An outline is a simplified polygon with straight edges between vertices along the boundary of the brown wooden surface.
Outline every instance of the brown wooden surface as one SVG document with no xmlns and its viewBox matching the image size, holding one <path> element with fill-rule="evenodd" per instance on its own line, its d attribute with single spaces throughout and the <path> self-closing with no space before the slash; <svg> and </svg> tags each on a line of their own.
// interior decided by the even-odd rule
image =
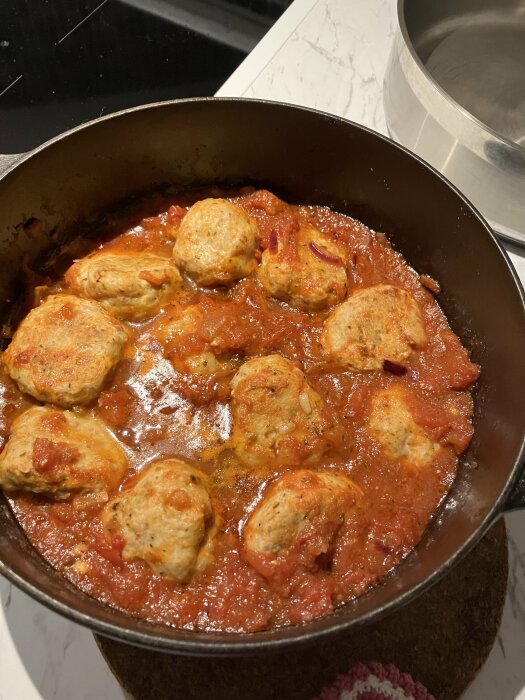
<svg viewBox="0 0 525 700">
<path fill-rule="evenodd" d="M 381 621 L 359 629 L 350 635 L 303 650 L 258 657 L 227 659 L 200 659 L 146 651 L 101 637 L 96 638 L 102 653 L 116 677 L 135 700 L 307 700 L 318 694 L 324 685 L 332 682 L 338 673 L 345 673 L 355 662 L 375 660 L 385 663 L 393 663 L 422 683 L 440 700 L 457 700 L 478 672 L 490 651 L 499 627 L 506 591 L 508 569 L 506 532 L 502 518 L 469 555 L 440 582 L 417 600 Z"/>
</svg>

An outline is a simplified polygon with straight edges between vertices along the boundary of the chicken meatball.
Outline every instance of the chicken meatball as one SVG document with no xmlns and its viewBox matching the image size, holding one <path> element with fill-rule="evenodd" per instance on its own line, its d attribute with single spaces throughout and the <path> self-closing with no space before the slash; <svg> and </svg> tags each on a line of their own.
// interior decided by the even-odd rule
<svg viewBox="0 0 525 700">
<path fill-rule="evenodd" d="M 423 348 L 428 343 L 421 311 L 417 303 L 407 291 L 391 285 L 378 285 L 371 287 L 357 290 L 342 304 L 332 311 L 325 322 L 321 342 L 326 353 L 337 363 L 356 371 L 364 371 L 381 369 L 385 360 L 400 363 L 407 359 L 415 349 Z"/>
<path fill-rule="evenodd" d="M 179 459 L 169 459 L 152 464 L 145 469 L 131 487 L 126 489 L 106 506 L 101 517 L 104 526 L 109 535 L 117 535 L 124 540 L 122 555 L 125 560 L 143 559 L 156 574 L 170 578 L 182 583 L 187 582 L 196 571 L 204 567 L 212 555 L 212 542 L 214 530 L 214 513 L 207 486 L 207 478 L 204 473 Z"/>
<path fill-rule="evenodd" d="M 5 491 L 19 490 L 44 494 L 58 500 L 62 500 L 79 493 L 98 493 L 101 498 L 117 488 L 124 476 L 127 466 L 127 458 L 102 421 L 87 413 L 74 412 L 47 407 L 32 407 L 19 416 L 13 423 L 9 439 L 0 457 L 0 484 Z"/>
<path fill-rule="evenodd" d="M 68 271 L 65 276 L 66 281 L 74 292 L 82 296 L 98 301 L 115 317 L 122 320 L 141 321 L 155 313 L 162 304 L 167 302 L 175 293 L 182 283 L 181 277 L 172 260 L 154 255 L 141 253 L 110 253 L 106 252 L 93 255 L 77 261 Z"/>
<path fill-rule="evenodd" d="M 276 248 L 270 247 L 265 250 L 258 273 L 259 278 L 266 290 L 274 297 L 289 302 L 293 305 L 308 310 L 317 310 L 326 308 L 344 299 L 347 287 L 347 276 L 345 268 L 345 255 L 343 249 L 313 226 L 302 226 L 297 233 L 296 248 L 279 240 L 276 243 Z"/>
<path fill-rule="evenodd" d="M 39 400 L 65 407 L 88 403 L 98 395 L 106 378 L 120 360 L 128 337 L 124 328 L 97 302 L 68 295 L 51 295 L 38 307 L 32 310 L 21 323 L 3 357 L 7 372 L 16 382 L 21 390 Z"/>
<path fill-rule="evenodd" d="M 287 473 L 276 480 L 267 488 L 261 501 L 247 520 L 243 533 L 243 550 L 245 558 L 257 572 L 268 579 L 278 582 L 288 579 L 297 568 L 312 570 L 318 569 L 320 557 L 327 564 L 333 554 L 337 533 L 362 494 L 361 490 L 345 475 L 335 472 L 318 472 L 302 469 Z"/>
<path fill-rule="evenodd" d="M 303 460 L 318 458 L 329 446 L 328 430 L 332 427 L 324 408 L 324 403 L 321 398 L 310 386 L 301 370 L 291 361 L 278 355 L 271 355 L 252 359 L 243 364 L 231 381 L 233 428 L 231 442 L 238 457 L 249 466 L 275 465 L 288 466 Z"/>
<path fill-rule="evenodd" d="M 194 204 L 183 219 L 178 232 L 173 251 L 174 261 L 182 269 L 200 285 L 208 286 L 226 284 L 251 274 L 257 266 L 255 252 L 259 236 L 258 226 L 253 219 L 237 206 L 224 199 L 205 199 Z"/>
<path fill-rule="evenodd" d="M 380 391 L 372 398 L 368 426 L 370 433 L 380 444 L 386 456 L 393 460 L 399 460 L 418 468 L 429 466 L 440 448 L 440 444 L 431 439 L 419 425 L 414 420 L 408 401 L 408 389 L 398 385 L 394 385 Z"/>
</svg>

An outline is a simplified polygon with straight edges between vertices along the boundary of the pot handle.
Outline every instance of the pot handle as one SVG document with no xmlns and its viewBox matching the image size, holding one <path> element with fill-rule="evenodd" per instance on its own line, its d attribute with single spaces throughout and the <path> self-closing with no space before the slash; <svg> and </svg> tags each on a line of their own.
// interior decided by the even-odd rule
<svg viewBox="0 0 525 700">
<path fill-rule="evenodd" d="M 20 153 L 16 153 L 14 154 L 0 154 L 0 176 L 12 168 L 24 154 Z"/>
<path fill-rule="evenodd" d="M 522 461 L 519 477 L 512 489 L 503 508 L 504 512 L 509 512 L 521 509 L 525 509 L 525 460 Z"/>
</svg>

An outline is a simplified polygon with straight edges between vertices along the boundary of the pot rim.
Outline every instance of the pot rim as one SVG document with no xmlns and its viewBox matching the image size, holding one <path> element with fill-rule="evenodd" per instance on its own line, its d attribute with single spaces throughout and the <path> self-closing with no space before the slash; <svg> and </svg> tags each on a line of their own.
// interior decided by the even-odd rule
<svg viewBox="0 0 525 700">
<path fill-rule="evenodd" d="M 373 610 L 344 620 L 344 611 L 351 603 L 324 617 L 300 624 L 254 633 L 207 632 L 176 630 L 183 638 L 178 639 L 160 632 L 158 626 L 154 631 L 136 630 L 83 613 L 55 599 L 5 565 L 0 560 L 0 573 L 24 592 L 53 611 L 104 636 L 153 650 L 197 656 L 236 656 L 277 651 L 287 647 L 299 647 L 340 634 L 353 627 L 369 623 L 410 602 L 433 585 L 474 547 L 497 517 L 504 512 L 505 503 L 520 475 L 520 465 L 525 462 L 525 430 L 520 449 L 503 489 L 478 527 L 456 552 L 428 577 L 405 592 Z M 132 113 L 187 103 L 226 102 L 259 104 L 263 109 L 275 107 L 314 114 L 320 118 L 336 123 L 349 125 L 353 128 L 367 133 L 380 140 L 389 148 L 398 149 L 428 170 L 450 188 L 475 217 L 495 246 L 495 255 L 499 251 L 514 282 L 525 314 L 525 293 L 520 280 L 507 254 L 480 213 L 449 180 L 418 156 L 399 144 L 369 128 L 338 116 L 310 108 L 277 101 L 226 97 L 204 97 L 162 101 L 125 109 L 87 122 L 57 136 L 17 159 L 0 177 L 0 182 L 20 165 L 55 143 L 70 137 L 79 131 L 93 127 L 102 122 Z M 174 628 L 166 627 L 166 631 L 174 632 Z M 137 621 L 140 619 L 128 616 L 130 620 Z M 394 577 L 397 567 L 393 571 Z"/>
<path fill-rule="evenodd" d="M 414 46 L 409 33 L 406 22 L 405 7 L 407 0 L 397 0 L 397 14 L 398 26 L 405 45 L 418 68 L 430 85 L 435 89 L 438 94 L 468 120 L 472 122 L 478 128 L 488 133 L 498 141 L 504 144 L 515 152 L 525 154 L 525 147 L 501 134 L 481 120 L 460 104 L 439 84 L 428 70 L 420 58 Z M 509 239 L 515 241 L 515 238 Z"/>
</svg>

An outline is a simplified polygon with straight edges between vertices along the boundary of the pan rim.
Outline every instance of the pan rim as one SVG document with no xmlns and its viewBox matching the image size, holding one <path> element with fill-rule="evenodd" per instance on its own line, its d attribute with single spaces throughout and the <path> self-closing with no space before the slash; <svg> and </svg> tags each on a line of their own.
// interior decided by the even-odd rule
<svg viewBox="0 0 525 700">
<path fill-rule="evenodd" d="M 405 605 L 430 588 L 476 545 L 492 523 L 503 513 L 505 503 L 520 475 L 520 466 L 525 460 L 525 429 L 520 448 L 505 485 L 475 532 L 432 574 L 400 595 L 375 609 L 345 620 L 344 613 L 333 613 L 323 618 L 298 625 L 279 628 L 265 632 L 239 633 L 190 632 L 167 627 L 166 636 L 158 631 L 133 630 L 128 627 L 83 613 L 57 600 L 0 561 L 0 573 L 24 592 L 53 611 L 104 636 L 153 650 L 197 656 L 235 656 L 278 651 L 288 647 L 300 647 L 343 633 L 351 628 L 367 624 Z M 434 168 L 406 148 L 369 128 L 343 118 L 314 109 L 277 101 L 226 97 L 205 97 L 163 101 L 122 110 L 96 119 L 64 132 L 17 159 L 0 177 L 0 182 L 24 163 L 52 145 L 103 122 L 130 114 L 181 104 L 215 102 L 259 104 L 263 109 L 280 108 L 309 113 L 335 124 L 349 125 L 380 140 L 389 148 L 397 149 L 429 171 L 446 185 L 473 215 L 493 244 L 495 256 L 499 252 L 518 293 L 525 323 L 525 293 L 520 280 L 507 254 L 480 213 L 459 190 Z M 184 633 L 184 639 L 178 639 L 168 633 Z M 122 613 L 129 621 L 138 619 Z M 325 624 L 321 629 L 314 629 L 319 624 Z"/>
</svg>

